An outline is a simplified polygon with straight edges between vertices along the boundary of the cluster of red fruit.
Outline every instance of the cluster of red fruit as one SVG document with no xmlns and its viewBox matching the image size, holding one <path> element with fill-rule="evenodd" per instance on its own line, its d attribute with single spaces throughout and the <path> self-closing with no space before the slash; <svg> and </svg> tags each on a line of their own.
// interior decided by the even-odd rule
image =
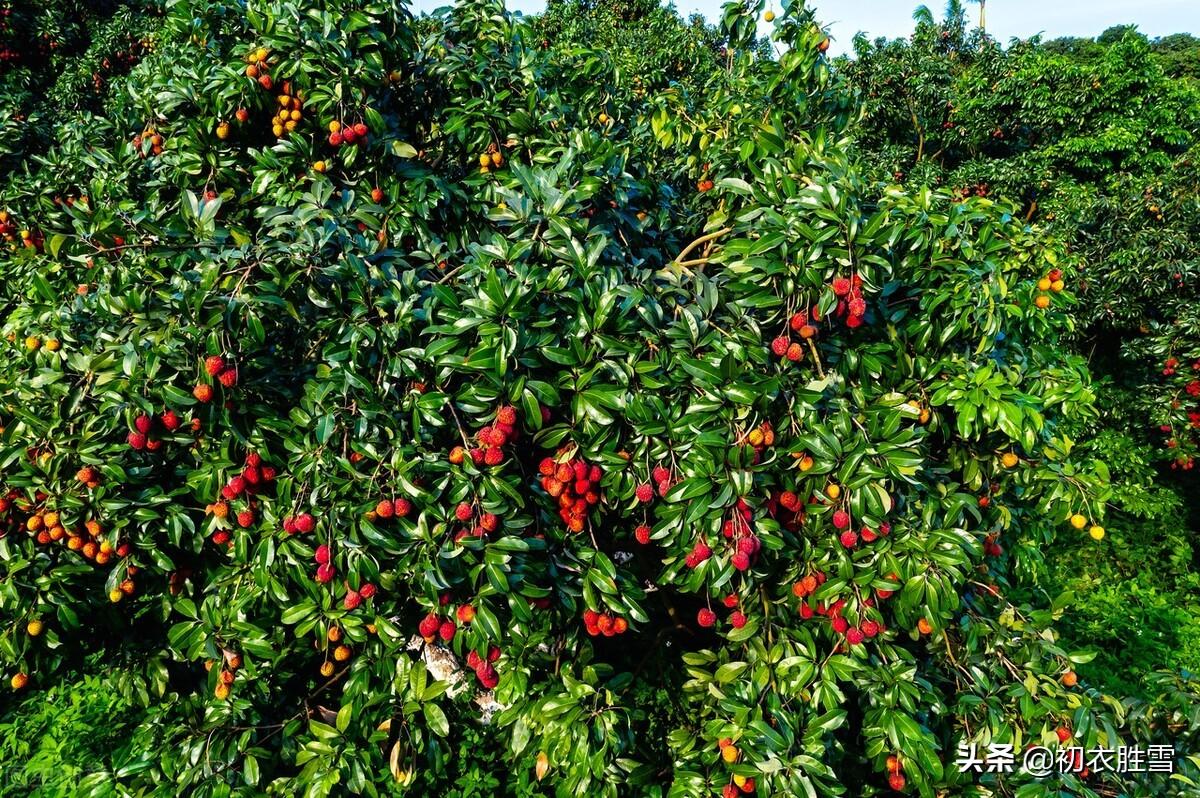
<svg viewBox="0 0 1200 798">
<path fill-rule="evenodd" d="M 159 155 L 162 153 L 164 140 L 161 134 L 157 133 L 154 126 L 150 125 L 145 128 L 142 133 L 135 135 L 133 139 L 133 145 L 137 151 L 140 158 L 144 159 L 152 155 Z"/>
<path fill-rule="evenodd" d="M 328 143 L 332 146 L 337 147 L 359 143 L 366 145 L 368 141 L 369 129 L 364 122 L 351 123 L 334 120 L 330 122 L 328 127 L 329 131 Z"/>
<path fill-rule="evenodd" d="M 761 549 L 761 541 L 754 533 L 751 526 L 752 510 L 743 498 L 739 498 L 734 511 L 730 518 L 724 522 L 722 530 L 723 536 L 728 540 L 733 541 L 734 553 L 731 558 L 731 563 L 737 571 L 747 571 Z"/>
<path fill-rule="evenodd" d="M 332 552 L 331 547 L 327 544 L 319 544 L 314 551 L 314 560 L 317 565 L 315 576 L 315 580 L 321 584 L 326 584 L 330 582 L 336 574 L 336 568 L 332 562 Z"/>
<path fill-rule="evenodd" d="M 861 293 L 862 279 L 856 274 L 848 278 L 839 276 L 832 279 L 831 285 L 833 292 L 839 299 L 834 313 L 836 317 L 845 319 L 846 326 L 852 329 L 861 326 L 866 310 L 866 304 Z"/>
<path fill-rule="evenodd" d="M 815 337 L 818 331 L 815 325 L 810 322 L 810 314 L 806 311 L 800 311 L 791 316 L 788 323 L 789 331 L 774 338 L 771 343 L 772 354 L 792 362 L 797 362 L 803 359 L 806 354 L 802 344 L 791 339 L 791 333 L 796 333 L 803 341 Z M 819 310 L 813 307 L 811 317 L 813 321 L 819 321 Z"/>
<path fill-rule="evenodd" d="M 1050 306 L 1051 298 L 1047 292 L 1059 293 L 1064 290 L 1065 284 L 1062 278 L 1062 272 L 1059 268 L 1054 268 L 1038 281 L 1036 287 L 1039 292 L 1035 298 L 1034 303 L 1038 309 L 1045 309 Z"/>
<path fill-rule="evenodd" d="M 204 370 L 208 376 L 216 379 L 226 389 L 234 387 L 238 380 L 238 372 L 236 367 L 227 363 L 222 355 L 212 355 L 204 359 Z M 202 403 L 208 403 L 213 399 L 214 393 L 213 388 L 210 384 L 203 382 L 198 382 L 193 390 L 193 397 Z"/>
<path fill-rule="evenodd" d="M 560 517 L 571 532 L 578 533 L 584 529 L 589 509 L 600 502 L 600 484 L 603 474 L 599 466 L 589 464 L 580 457 L 572 456 L 576 450 L 572 445 L 560 450 L 556 456 L 544 458 L 539 465 L 540 483 L 543 488 L 558 504 Z"/>
<path fill-rule="evenodd" d="M 372 522 L 408 517 L 414 507 L 408 499 L 402 498 L 381 498 L 374 507 L 365 514 L 367 519 Z"/>
<path fill-rule="evenodd" d="M 160 450 L 163 442 L 161 437 L 162 433 L 172 433 L 178 430 L 182 423 L 178 415 L 172 410 L 167 410 L 156 418 L 147 414 L 140 414 L 134 419 L 133 428 L 128 434 L 126 440 L 129 446 L 136 451 L 145 451 L 155 452 Z M 87 480 L 79 479 L 86 484 Z"/>
<path fill-rule="evenodd" d="M 226 700 L 229 696 L 236 677 L 236 672 L 242 663 L 241 656 L 235 653 L 227 652 L 224 656 L 223 665 L 218 674 L 214 695 L 219 700 Z M 206 670 L 211 671 L 214 664 L 211 660 L 205 663 Z"/>
<path fill-rule="evenodd" d="M 349 583 L 346 581 L 345 586 L 347 592 L 343 600 L 343 608 L 349 611 L 353 610 L 360 606 L 362 601 L 372 599 L 377 592 L 377 588 L 373 583 L 365 582 L 356 590 L 350 587 Z"/>
<path fill-rule="evenodd" d="M 246 456 L 242 470 L 234 476 L 222 487 L 220 499 L 216 502 L 206 506 L 206 513 L 211 514 L 221 522 L 225 522 L 232 512 L 237 525 L 242 528 L 250 528 L 257 521 L 258 496 L 269 488 L 276 479 L 277 473 L 273 466 L 263 463 L 262 457 L 258 453 L 250 452 Z M 222 527 L 212 535 L 212 542 L 217 545 L 231 544 L 231 537 L 228 531 Z M 230 502 L 238 502 L 240 508 L 235 510 L 231 508 Z"/>
<path fill-rule="evenodd" d="M 269 49 L 265 48 L 258 48 L 246 54 L 245 59 L 248 65 L 245 70 L 246 76 L 257 81 L 262 88 L 269 90 L 274 86 L 270 73 Z"/>
<path fill-rule="evenodd" d="M 588 609 L 583 612 L 583 620 L 585 629 L 590 636 L 601 636 L 610 637 L 625 633 L 628 629 L 628 622 L 624 617 L 611 615 L 607 612 L 599 613 L 594 610 Z"/>
<path fill-rule="evenodd" d="M 487 534 L 497 531 L 500 525 L 500 518 L 495 514 L 488 512 L 477 512 L 473 504 L 466 502 L 460 502 L 455 509 L 455 519 L 466 525 L 454 534 L 454 542 L 458 543 L 468 537 L 482 538 Z"/>
<path fill-rule="evenodd" d="M 984 537 L 984 546 L 985 552 L 988 556 L 999 557 L 1003 552 L 1003 548 L 998 544 L 997 540 L 998 534 L 992 533 Z"/>
<path fill-rule="evenodd" d="M 500 649 L 495 645 L 491 645 L 486 656 L 482 657 L 474 650 L 469 651 L 466 658 L 467 664 L 474 672 L 481 685 L 486 689 L 493 689 L 498 685 L 499 677 L 494 665 L 501 653 Z"/>
<path fill-rule="evenodd" d="M 637 500 L 644 505 L 653 501 L 657 485 L 657 493 L 658 497 L 664 497 L 677 481 L 669 469 L 660 464 L 653 468 L 651 474 L 652 482 L 641 483 L 636 489 L 635 493 Z"/>
<path fill-rule="evenodd" d="M 285 533 L 289 535 L 294 535 L 298 533 L 311 533 L 315 528 L 316 520 L 314 516 L 307 512 L 303 512 L 298 514 L 286 516 L 283 520 L 282 527 Z"/>
<path fill-rule="evenodd" d="M 849 645 L 854 646 L 874 637 L 887 630 L 882 622 L 869 618 L 861 621 L 858 627 L 851 627 L 843 614 L 846 604 L 846 599 L 839 599 L 828 605 L 823 601 L 814 601 L 810 598 L 827 579 L 823 571 L 814 571 L 793 584 L 792 593 L 800 599 L 798 610 L 800 618 L 807 620 L 817 615 L 827 617 L 834 632 L 843 636 Z M 862 610 L 874 609 L 876 603 L 874 598 L 868 597 L 861 601 Z M 876 590 L 879 600 L 887 600 L 894 592 L 890 590 Z M 894 574 L 888 578 L 895 580 Z"/>
<path fill-rule="evenodd" d="M 457 631 L 457 627 L 453 619 L 430 612 L 419 623 L 417 630 L 426 643 L 432 643 L 439 637 L 445 644 L 452 641 Z"/>
<path fill-rule="evenodd" d="M 514 407 L 506 405 L 498 408 L 493 424 L 482 427 L 475 435 L 476 445 L 468 450 L 461 446 L 456 446 L 449 452 L 449 461 L 456 466 L 462 464 L 468 455 L 475 466 L 496 466 L 504 463 L 506 456 L 503 448 L 506 444 L 514 442 L 520 437 L 520 432 L 517 428 L 518 415 Z"/>
<path fill-rule="evenodd" d="M 722 600 L 722 606 L 732 610 L 728 618 L 729 625 L 735 629 L 742 629 L 749 620 L 739 606 L 740 600 L 736 594 L 728 594 Z M 711 628 L 716 624 L 717 616 L 712 609 L 706 607 L 700 609 L 697 614 L 697 624 L 704 628 Z"/>
<path fill-rule="evenodd" d="M 903 768 L 903 763 L 898 755 L 892 754 L 887 757 L 886 764 L 889 786 L 896 791 L 902 791 L 906 785 L 906 780 L 902 772 Z"/>
<path fill-rule="evenodd" d="M 768 500 L 767 509 L 769 515 L 774 518 L 786 529 L 793 532 L 798 530 L 805 520 L 804 506 L 797 494 L 789 490 L 773 492 Z M 811 458 L 808 458 L 810 463 L 809 468 L 811 468 Z M 801 454 L 801 458 L 808 456 Z"/>
</svg>

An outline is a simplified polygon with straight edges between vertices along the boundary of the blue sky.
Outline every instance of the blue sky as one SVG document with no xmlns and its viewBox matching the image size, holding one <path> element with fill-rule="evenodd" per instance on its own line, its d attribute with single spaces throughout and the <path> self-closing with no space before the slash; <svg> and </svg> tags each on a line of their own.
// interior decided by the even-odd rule
<svg viewBox="0 0 1200 798">
<path fill-rule="evenodd" d="M 1200 0 L 1056 0 L 990 0 L 987 4 L 987 26 L 990 33 L 1004 42 L 1013 37 L 1023 38 L 1042 32 L 1048 38 L 1067 35 L 1094 36 L 1113 24 L 1134 24 L 1147 35 L 1156 36 L 1185 31 L 1200 36 Z M 912 11 L 921 3 L 911 0 L 809 0 L 808 5 L 816 9 L 818 20 L 830 28 L 834 41 L 831 50 L 838 53 L 848 50 L 855 32 L 864 31 L 872 38 L 905 36 L 912 31 Z M 675 0 L 677 9 L 685 16 L 698 12 L 712 20 L 717 17 L 723 0 Z M 544 0 L 506 0 L 510 9 L 534 13 L 544 7 Z M 448 4 L 449 0 L 413 0 L 415 12 L 426 11 Z M 939 18 L 945 1 L 927 3 Z M 972 19 L 977 19 L 978 7 L 970 2 L 968 9 Z"/>
</svg>

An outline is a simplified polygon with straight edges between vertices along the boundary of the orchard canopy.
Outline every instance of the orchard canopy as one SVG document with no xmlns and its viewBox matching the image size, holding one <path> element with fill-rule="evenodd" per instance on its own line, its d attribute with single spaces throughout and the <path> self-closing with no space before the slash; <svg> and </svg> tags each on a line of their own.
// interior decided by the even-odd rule
<svg viewBox="0 0 1200 798">
<path fill-rule="evenodd" d="M 49 12 L 93 26 L 92 50 L 67 56 L 34 39 L 5 77 L 6 101 L 28 110 L 4 120 L 0 271 L 0 659 L 17 697 L 43 689 L 99 649 L 119 691 L 141 709 L 125 760 L 79 776 L 76 795 L 357 795 L 940 796 L 1165 795 L 1188 786 L 1163 774 L 964 772 L 953 763 L 960 744 L 1111 748 L 1164 736 L 1168 728 L 1075 676 L 1094 653 L 1062 645 L 1055 624 L 1071 600 L 1033 588 L 1043 558 L 1087 548 L 1102 538 L 1110 468 L 1077 446 L 1099 413 L 1087 362 L 1062 344 L 1074 331 L 1078 263 L 1066 247 L 1003 200 L 870 180 L 849 140 L 862 106 L 826 55 L 827 35 L 800 2 L 772 11 L 769 41 L 756 39 L 764 4 L 728 4 L 714 27 L 689 27 L 653 3 L 618 6 L 633 32 L 588 33 L 608 7 L 557 6 L 531 22 L 488 0 L 469 0 L 420 18 L 394 0 L 197 0 L 123 5 L 96 19 L 64 0 Z M 486 754 L 492 786 L 450 786 L 462 760 Z"/>
</svg>

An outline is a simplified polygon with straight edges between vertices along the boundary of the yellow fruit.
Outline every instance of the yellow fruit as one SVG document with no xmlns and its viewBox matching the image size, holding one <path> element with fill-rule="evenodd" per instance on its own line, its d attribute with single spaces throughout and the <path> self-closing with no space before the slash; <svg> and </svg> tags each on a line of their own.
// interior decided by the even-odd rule
<svg viewBox="0 0 1200 798">
<path fill-rule="evenodd" d="M 298 123 L 292 120 L 288 120 L 284 126 L 286 131 L 290 132 L 295 130 Z"/>
<path fill-rule="evenodd" d="M 1050 287 L 1053 292 L 1061 292 L 1065 286 L 1064 281 L 1060 279 L 1053 282 Z"/>
<path fill-rule="evenodd" d="M 504 155 L 498 151 L 491 154 L 490 158 L 493 166 L 498 168 L 503 165 L 504 161 Z"/>
<path fill-rule="evenodd" d="M 289 118 L 293 121 L 298 121 L 302 119 L 302 112 L 299 110 L 292 110 L 289 114 Z"/>
<path fill-rule="evenodd" d="M 219 140 L 223 140 L 227 139 L 229 132 L 229 125 L 225 122 L 220 122 L 216 128 L 216 134 Z"/>
<path fill-rule="evenodd" d="M 1002 455 L 1001 460 L 1002 463 L 1005 468 L 1013 468 L 1019 461 L 1017 455 L 1011 452 L 1007 452 Z"/>
<path fill-rule="evenodd" d="M 814 467 L 814 459 L 806 455 L 800 458 L 799 467 L 802 472 L 806 472 Z"/>
<path fill-rule="evenodd" d="M 256 62 L 262 62 L 266 60 L 270 52 L 265 48 L 259 48 L 254 52 L 252 60 Z"/>
<path fill-rule="evenodd" d="M 481 167 L 489 167 L 491 163 L 491 159 L 490 154 L 484 153 L 479 156 L 479 163 Z"/>
<path fill-rule="evenodd" d="M 1105 530 L 1102 526 L 1094 525 L 1089 528 L 1088 533 L 1093 540 L 1100 541 L 1105 535 Z"/>
<path fill-rule="evenodd" d="M 109 592 L 109 598 L 112 603 L 117 603 L 121 601 L 124 595 L 122 591 L 118 589 L 114 589 Z"/>
<path fill-rule="evenodd" d="M 25 339 L 25 346 L 28 351 L 35 351 L 41 347 L 41 340 L 36 336 L 30 336 Z"/>
<path fill-rule="evenodd" d="M 1042 309 L 1046 309 L 1050 304 L 1050 300 L 1049 296 L 1045 295 L 1038 295 L 1035 299 L 1034 303 L 1037 308 Z"/>
<path fill-rule="evenodd" d="M 1087 523 L 1086 517 L 1081 514 L 1075 513 L 1070 518 L 1070 523 L 1074 528 L 1082 530 Z"/>
<path fill-rule="evenodd" d="M 46 341 L 45 346 L 46 349 L 51 352 L 55 352 L 59 350 L 61 346 L 60 342 L 56 339 L 50 339 Z"/>
<path fill-rule="evenodd" d="M 731 765 L 737 761 L 739 753 L 738 749 L 732 745 L 728 745 L 721 748 L 721 754 L 723 761 Z"/>
<path fill-rule="evenodd" d="M 602 112 L 598 115 L 598 120 L 600 124 L 607 124 L 610 119 L 607 114 Z"/>
<path fill-rule="evenodd" d="M 326 163 L 322 160 L 317 160 L 313 165 L 313 170 L 319 173 L 324 173 L 326 170 Z"/>
<path fill-rule="evenodd" d="M 927 619 L 921 618 L 918 623 L 918 629 L 921 634 L 930 634 L 934 629 Z"/>
<path fill-rule="evenodd" d="M 332 675 L 334 671 L 334 667 L 333 663 L 329 661 L 324 661 L 320 668 L 320 672 L 322 676 L 328 677 Z"/>
<path fill-rule="evenodd" d="M 764 20 L 769 23 L 773 21 L 775 17 L 773 11 L 768 10 L 764 15 Z"/>
<path fill-rule="evenodd" d="M 339 662 L 343 662 L 349 659 L 351 655 L 351 650 L 346 645 L 339 645 L 334 652 L 334 659 Z"/>
<path fill-rule="evenodd" d="M 342 127 L 340 123 L 336 121 L 329 122 L 328 128 L 330 133 L 339 133 Z"/>
<path fill-rule="evenodd" d="M 281 125 L 277 124 L 272 126 L 272 130 L 273 134 L 277 137 L 281 137 L 283 135 L 284 129 Z"/>
<path fill-rule="evenodd" d="M 826 494 L 830 500 L 837 500 L 841 494 L 841 489 L 839 485 L 835 483 L 828 485 L 826 490 Z"/>
<path fill-rule="evenodd" d="M 919 414 L 919 423 L 923 425 L 928 423 L 930 419 L 931 415 L 930 411 L 926 408 L 922 408 Z"/>
<path fill-rule="evenodd" d="M 11 677 L 10 684 L 14 690 L 19 690 L 25 687 L 28 682 L 28 676 L 24 673 L 17 673 Z"/>
<path fill-rule="evenodd" d="M 43 629 L 43 623 L 39 620 L 34 619 L 30 621 L 27 625 L 26 629 L 29 636 L 36 637 L 42 633 Z"/>
<path fill-rule="evenodd" d="M 215 697 L 220 700 L 224 700 L 228 698 L 230 693 L 230 689 L 228 685 L 223 683 L 218 683 L 214 691 Z"/>
<path fill-rule="evenodd" d="M 763 434 L 760 428 L 756 428 L 750 432 L 748 436 L 748 442 L 753 446 L 760 446 L 763 442 Z"/>
<path fill-rule="evenodd" d="M 58 525 L 60 520 L 59 514 L 55 512 L 50 512 L 45 514 L 44 519 L 43 517 L 44 525 L 48 528 L 53 527 Z"/>
<path fill-rule="evenodd" d="M 747 777 L 740 774 L 734 774 L 732 778 L 734 783 L 739 789 L 745 785 L 747 781 Z"/>
</svg>

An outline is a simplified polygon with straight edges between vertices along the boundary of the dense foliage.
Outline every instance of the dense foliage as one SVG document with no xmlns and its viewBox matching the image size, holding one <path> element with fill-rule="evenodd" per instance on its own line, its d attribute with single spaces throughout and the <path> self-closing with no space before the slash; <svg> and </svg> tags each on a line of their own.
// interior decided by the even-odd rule
<svg viewBox="0 0 1200 798">
<path fill-rule="evenodd" d="M 554 5 L 542 20 L 512 19 L 492 0 L 471 0 L 417 21 L 398 0 L 183 0 L 115 11 L 146 29 L 136 63 L 94 101 L 63 102 L 41 151 L 17 151 L 3 185 L 0 317 L 0 653 L 15 693 L 62 694 L 101 647 L 115 697 L 78 713 L 121 713 L 123 745 L 72 775 L 78 794 L 785 795 L 1186 794 L 1197 782 L 1195 685 L 1165 673 L 1146 699 L 1120 700 L 1075 673 L 1098 654 L 1059 637 L 1071 592 L 1047 596 L 1034 583 L 1105 541 L 1106 502 L 1139 479 L 1154 489 L 1151 465 L 1113 482 L 1122 444 L 1095 435 L 1104 419 L 1086 358 L 1063 346 L 1094 323 L 1075 242 L 1004 200 L 875 182 L 848 143 L 862 116 L 853 90 L 825 56 L 827 36 L 800 4 L 771 13 L 775 53 L 755 36 L 764 8 L 729 4 L 713 28 L 643 4 Z M 961 772 L 951 763 L 961 742 L 1097 746 L 1174 742 L 1178 777 L 1071 769 L 1051 776 Z M 50 792 L 65 772 L 28 766 L 13 781 Z M 65 4 L 56 13 L 94 33 L 109 23 Z M 72 71 L 95 55 L 95 44 L 73 50 Z M 26 707 L 28 734 L 44 728 Z"/>
</svg>

